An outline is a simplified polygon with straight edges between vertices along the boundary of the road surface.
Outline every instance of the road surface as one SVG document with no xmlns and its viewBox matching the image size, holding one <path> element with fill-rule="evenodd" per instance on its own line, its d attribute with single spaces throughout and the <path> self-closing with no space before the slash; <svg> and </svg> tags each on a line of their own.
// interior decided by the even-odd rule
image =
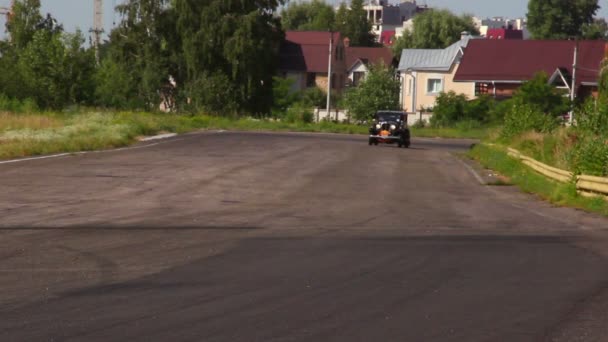
<svg viewBox="0 0 608 342">
<path fill-rule="evenodd" d="M 556 208 L 509 187 L 485 187 L 453 153 L 466 151 L 471 141 L 415 139 L 410 150 L 388 146 L 368 147 L 366 137 L 333 135 L 208 132 L 180 136 L 121 150 L 0 164 L 0 341 L 599 341 L 608 340 L 608 220 L 572 209 Z"/>
</svg>

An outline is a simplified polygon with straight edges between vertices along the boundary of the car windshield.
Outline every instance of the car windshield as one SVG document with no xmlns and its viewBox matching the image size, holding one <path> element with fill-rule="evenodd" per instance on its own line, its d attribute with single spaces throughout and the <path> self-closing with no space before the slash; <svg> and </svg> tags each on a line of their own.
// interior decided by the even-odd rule
<svg viewBox="0 0 608 342">
<path fill-rule="evenodd" d="M 378 112 L 377 115 L 378 120 L 381 121 L 399 121 L 401 118 L 401 113 L 395 112 Z"/>
</svg>

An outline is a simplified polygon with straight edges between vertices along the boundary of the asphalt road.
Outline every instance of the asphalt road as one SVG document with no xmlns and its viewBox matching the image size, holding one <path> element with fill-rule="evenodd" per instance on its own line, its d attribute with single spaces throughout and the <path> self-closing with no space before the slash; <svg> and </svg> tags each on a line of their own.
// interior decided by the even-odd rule
<svg viewBox="0 0 608 342">
<path fill-rule="evenodd" d="M 571 209 L 555 208 L 511 187 L 484 187 L 454 153 L 468 149 L 470 141 L 415 139 L 410 150 L 387 146 L 369 147 L 364 136 L 209 132 L 187 135 L 122 150 L 0 164 L 0 341 L 608 341 L 608 220 Z"/>
</svg>

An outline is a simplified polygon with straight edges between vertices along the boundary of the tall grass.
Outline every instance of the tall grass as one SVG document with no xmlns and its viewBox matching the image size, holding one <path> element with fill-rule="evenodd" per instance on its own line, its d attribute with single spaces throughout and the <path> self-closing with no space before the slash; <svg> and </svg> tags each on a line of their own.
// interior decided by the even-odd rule
<svg viewBox="0 0 608 342">
<path fill-rule="evenodd" d="M 17 115 L 4 112 L 0 114 L 0 132 L 25 129 L 46 129 L 59 127 L 63 125 L 62 121 L 55 118 L 49 115 L 35 114 L 29 114 Z"/>
<path fill-rule="evenodd" d="M 105 149 L 125 146 L 136 141 L 138 137 L 154 135 L 163 132 L 183 133 L 201 129 L 212 129 L 254 131 L 278 131 L 359 134 L 367 134 L 369 128 L 364 125 L 343 124 L 331 122 L 307 123 L 300 121 L 293 122 L 248 118 L 233 118 L 198 115 L 165 114 L 141 112 L 87 112 L 70 111 L 57 113 L 10 113 L 6 112 L 0 113 L 0 158 L 4 159 L 62 152 L 72 152 Z M 443 128 L 439 129 L 423 128 L 412 128 L 412 137 L 470 138 L 481 139 L 487 134 L 487 130 L 480 128 L 471 129 L 465 128 Z"/>
<path fill-rule="evenodd" d="M 471 157 L 477 160 L 483 165 L 488 168 L 496 171 L 509 178 L 511 183 L 516 185 L 524 192 L 536 194 L 548 201 L 558 205 L 568 206 L 608 215 L 608 202 L 600 197 L 590 198 L 582 196 L 578 194 L 574 183 L 560 183 L 550 180 L 534 171 L 517 160 L 509 157 L 503 149 L 482 144 L 474 147 L 469 153 Z"/>
<path fill-rule="evenodd" d="M 211 129 L 269 131 L 322 132 L 333 133 L 361 134 L 367 132 L 367 127 L 326 122 L 317 124 L 298 122 L 285 122 L 245 118 L 237 119 L 199 115 L 185 115 L 136 112 L 97 112 L 75 113 L 13 114 L 7 112 L 0 114 L 0 158 L 4 159 L 62 152 L 72 152 L 105 149 L 125 146 L 134 142 L 138 137 L 152 135 L 164 132 L 182 133 L 200 129 Z"/>
</svg>

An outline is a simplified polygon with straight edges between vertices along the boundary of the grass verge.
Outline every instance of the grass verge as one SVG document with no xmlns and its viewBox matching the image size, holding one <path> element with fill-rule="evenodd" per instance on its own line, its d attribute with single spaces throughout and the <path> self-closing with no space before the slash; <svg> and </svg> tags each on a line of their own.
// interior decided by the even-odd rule
<svg viewBox="0 0 608 342">
<path fill-rule="evenodd" d="M 368 134 L 368 126 L 341 124 L 330 122 L 312 123 L 290 122 L 244 118 L 239 119 L 198 115 L 186 115 L 133 112 L 101 112 L 55 113 L 50 112 L 29 114 L 0 113 L 0 159 L 5 159 L 65 152 L 74 152 L 106 149 L 126 146 L 136 141 L 138 137 L 153 135 L 164 132 L 183 133 L 203 129 L 215 129 L 253 131 L 316 132 L 323 133 Z M 438 129 L 428 128 L 417 129 L 412 127 L 412 137 L 473 138 L 478 139 L 484 136 L 483 129 L 467 130 L 451 128 Z"/>
<path fill-rule="evenodd" d="M 499 147 L 480 144 L 474 147 L 469 153 L 469 156 L 478 161 L 486 168 L 496 171 L 509 178 L 511 183 L 517 185 L 523 192 L 536 194 L 556 205 L 572 207 L 602 214 L 608 216 L 608 201 L 599 197 L 588 197 L 582 196 L 577 193 L 576 186 L 572 183 L 559 183 L 548 179 L 529 168 L 519 161 L 508 156 L 505 150 Z"/>
<path fill-rule="evenodd" d="M 482 140 L 486 138 L 489 133 L 489 129 L 485 128 L 473 128 L 469 129 L 451 128 L 433 128 L 429 127 L 421 128 L 411 127 L 411 132 L 413 137 L 441 138 L 469 139 L 473 139 Z"/>
</svg>

